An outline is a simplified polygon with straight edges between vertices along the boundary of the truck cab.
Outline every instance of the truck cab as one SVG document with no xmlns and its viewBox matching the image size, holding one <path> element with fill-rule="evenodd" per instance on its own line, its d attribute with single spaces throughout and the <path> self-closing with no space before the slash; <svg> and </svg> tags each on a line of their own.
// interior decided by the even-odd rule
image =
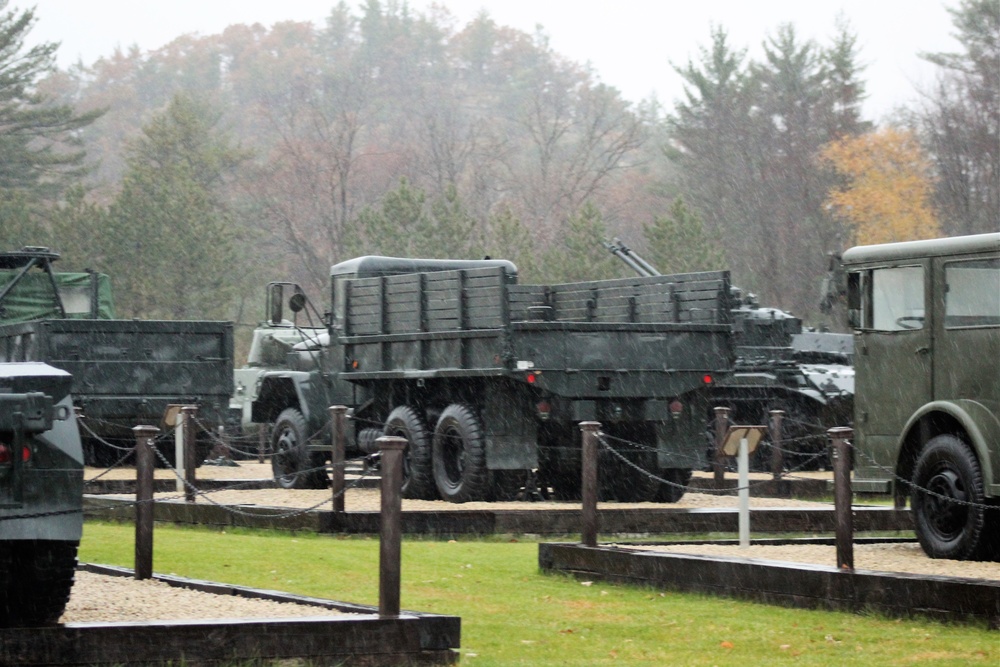
<svg viewBox="0 0 1000 667">
<path fill-rule="evenodd" d="M 859 247 L 846 251 L 843 260 L 848 279 L 848 320 L 855 332 L 855 488 L 862 491 L 893 492 L 899 508 L 910 498 L 918 538 L 929 556 L 947 558 L 1000 558 L 1000 412 L 1000 233 Z"/>
</svg>

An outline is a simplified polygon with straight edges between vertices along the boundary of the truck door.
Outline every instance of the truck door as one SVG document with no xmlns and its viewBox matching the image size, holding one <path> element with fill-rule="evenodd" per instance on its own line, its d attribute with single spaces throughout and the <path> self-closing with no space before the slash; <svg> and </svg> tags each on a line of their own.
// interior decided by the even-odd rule
<svg viewBox="0 0 1000 667">
<path fill-rule="evenodd" d="M 888 468 L 894 467 L 895 444 L 908 418 L 922 405 L 932 400 L 932 328 L 930 320 L 930 261 L 908 260 L 904 266 L 888 266 L 863 270 L 860 275 L 861 319 L 857 340 L 855 377 L 857 401 L 855 408 L 855 430 L 867 444 L 878 465 Z M 855 461 L 856 468 L 871 467 L 873 461 Z"/>
</svg>

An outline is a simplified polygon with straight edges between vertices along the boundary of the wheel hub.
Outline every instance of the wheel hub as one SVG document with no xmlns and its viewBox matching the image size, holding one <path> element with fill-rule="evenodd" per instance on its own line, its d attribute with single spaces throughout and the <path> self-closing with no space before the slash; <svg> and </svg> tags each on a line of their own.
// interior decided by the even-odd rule
<svg viewBox="0 0 1000 667">
<path fill-rule="evenodd" d="M 926 487 L 930 493 L 925 494 L 926 514 L 935 531 L 944 536 L 952 536 L 960 532 L 965 523 L 967 508 L 953 501 L 967 502 L 967 494 L 957 473 L 949 469 L 939 471 L 928 480 Z"/>
</svg>

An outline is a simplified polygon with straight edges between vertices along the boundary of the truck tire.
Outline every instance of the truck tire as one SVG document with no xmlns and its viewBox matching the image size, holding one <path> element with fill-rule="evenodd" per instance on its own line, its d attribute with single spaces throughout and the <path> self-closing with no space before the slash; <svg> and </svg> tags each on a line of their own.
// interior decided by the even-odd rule
<svg viewBox="0 0 1000 667">
<path fill-rule="evenodd" d="M 271 434 L 272 468 L 274 479 L 281 488 L 290 489 L 311 489 L 324 488 L 327 482 L 325 469 L 316 470 L 323 463 L 319 455 L 315 456 L 306 450 L 307 438 L 307 427 L 305 419 L 300 411 L 294 408 L 287 408 L 280 413 Z"/>
<path fill-rule="evenodd" d="M 976 560 L 985 556 L 985 541 L 983 535 L 985 520 L 983 479 L 978 461 L 969 447 L 955 435 L 943 434 L 930 439 L 923 448 L 916 465 L 911 493 L 911 507 L 914 515 L 917 539 L 929 557 L 959 560 Z"/>
<path fill-rule="evenodd" d="M 78 541 L 37 540 L 0 541 L 0 627 L 26 627 L 55 624 L 64 611 L 74 579 Z"/>
<path fill-rule="evenodd" d="M 434 479 L 441 497 L 450 502 L 458 503 L 485 500 L 489 489 L 489 476 L 486 463 L 485 440 L 480 422 L 472 409 L 465 404 L 451 404 L 443 411 L 437 423 L 433 439 L 433 461 Z"/>
<path fill-rule="evenodd" d="M 384 427 L 383 435 L 402 437 L 409 443 L 404 451 L 402 497 L 410 499 L 435 500 L 437 496 L 431 460 L 432 454 L 426 425 L 416 409 L 409 406 L 398 406 L 390 414 Z"/>
</svg>

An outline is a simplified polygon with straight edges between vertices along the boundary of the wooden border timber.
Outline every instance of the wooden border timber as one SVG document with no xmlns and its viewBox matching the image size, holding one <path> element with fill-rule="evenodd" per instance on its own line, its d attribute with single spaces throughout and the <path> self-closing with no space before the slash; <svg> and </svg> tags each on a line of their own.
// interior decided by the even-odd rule
<svg viewBox="0 0 1000 667">
<path fill-rule="evenodd" d="M 404 534 L 454 535 L 520 534 L 563 535 L 579 533 L 581 512 L 579 506 L 568 505 L 566 509 L 531 509 L 530 503 L 525 503 L 525 509 L 465 510 L 456 508 L 437 511 L 402 511 L 402 529 Z M 253 516 L 230 512 L 223 507 L 203 503 L 191 504 L 180 501 L 159 501 L 154 503 L 154 519 L 163 522 L 310 531 L 322 533 L 375 534 L 379 533 L 379 512 L 337 512 L 313 511 L 285 518 L 292 508 L 238 506 Z M 738 525 L 737 509 L 683 509 L 664 507 L 617 509 L 605 507 L 598 509 L 600 533 L 687 533 L 736 532 Z M 754 532 L 778 533 L 785 532 L 832 533 L 836 525 L 833 506 L 826 508 L 765 508 L 752 510 L 751 527 Z M 908 510 L 897 510 L 887 507 L 856 507 L 854 511 L 855 531 L 912 531 L 912 519 Z M 88 516 L 102 519 L 130 521 L 132 501 L 84 495 L 84 509 Z"/>
<path fill-rule="evenodd" d="M 682 591 L 712 594 L 786 606 L 857 612 L 872 610 L 894 617 L 926 615 L 947 620 L 983 620 L 994 628 L 1000 627 L 1000 582 L 984 580 L 942 577 L 862 570 L 839 570 L 835 567 L 764 560 L 634 551 L 609 547 L 585 547 L 581 545 L 541 543 L 539 547 L 539 565 L 542 570 L 564 572 L 579 577 Z"/>
<path fill-rule="evenodd" d="M 224 595 L 236 595 L 345 611 L 356 615 L 341 617 L 308 617 L 272 619 L 232 619 L 196 621 L 157 621 L 146 623 L 76 623 L 44 628 L 0 629 L 0 664 L 49 665 L 185 664 L 191 667 L 245 660 L 276 660 L 302 658 L 316 662 L 366 666 L 457 663 L 461 618 L 405 611 L 394 618 L 380 618 L 374 607 L 158 574 L 153 577 L 170 585 Z M 85 565 L 81 569 L 114 576 L 132 576 L 132 570 L 105 566 Z"/>
</svg>

